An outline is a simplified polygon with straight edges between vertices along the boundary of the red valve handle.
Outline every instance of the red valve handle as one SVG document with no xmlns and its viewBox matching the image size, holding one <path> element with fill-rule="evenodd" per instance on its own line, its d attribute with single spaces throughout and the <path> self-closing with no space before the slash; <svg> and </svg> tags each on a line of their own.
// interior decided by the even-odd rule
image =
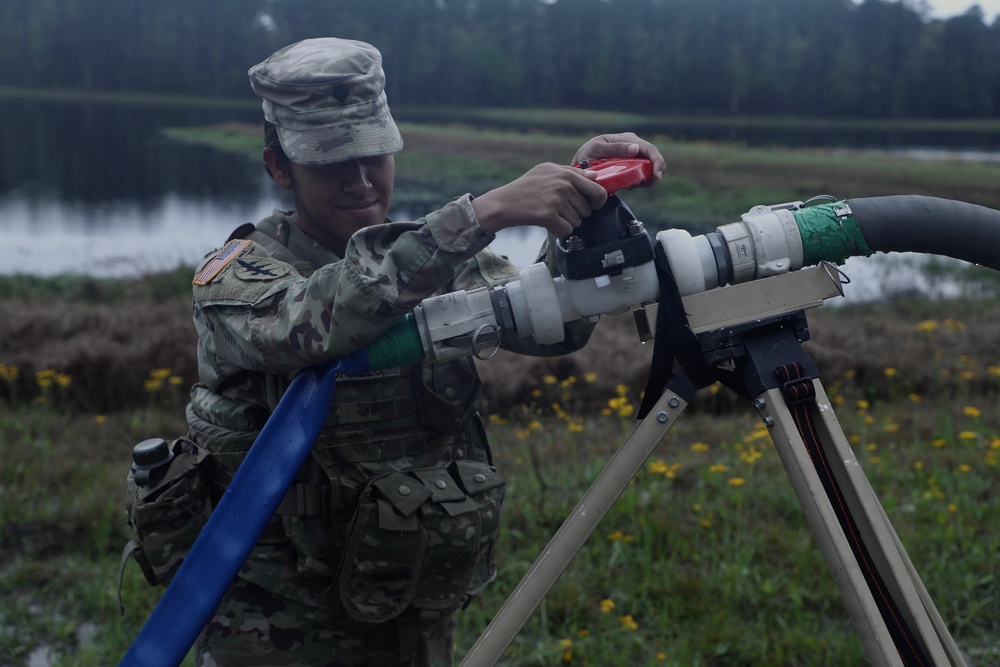
<svg viewBox="0 0 1000 667">
<path fill-rule="evenodd" d="M 629 188 L 651 179 L 653 175 L 653 168 L 651 160 L 638 158 L 610 158 L 591 161 L 586 161 L 573 165 L 578 168 L 590 170 L 597 172 L 596 182 L 606 189 L 609 195 L 620 189 Z"/>
</svg>

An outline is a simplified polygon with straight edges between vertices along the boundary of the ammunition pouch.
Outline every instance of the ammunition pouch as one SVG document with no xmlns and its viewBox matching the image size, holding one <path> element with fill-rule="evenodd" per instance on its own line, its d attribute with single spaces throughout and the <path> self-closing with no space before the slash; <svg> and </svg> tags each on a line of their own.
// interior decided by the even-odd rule
<svg viewBox="0 0 1000 667">
<path fill-rule="evenodd" d="M 119 569 L 118 586 L 119 611 L 123 611 L 121 600 L 121 587 L 124 568 L 129 558 L 134 558 L 150 585 L 165 585 L 169 583 L 191 548 L 210 515 L 214 505 L 209 480 L 202 465 L 208 455 L 207 451 L 185 438 L 179 438 L 169 443 L 173 456 L 162 476 L 155 483 L 142 486 L 136 484 L 134 468 L 129 471 L 126 481 L 126 519 L 133 536 L 123 550 Z"/>
<path fill-rule="evenodd" d="M 459 460 L 445 466 L 384 473 L 370 480 L 364 489 L 349 532 L 337 588 L 343 609 L 355 620 L 367 622 L 386 622 L 411 607 L 444 615 L 459 609 L 474 595 L 480 592 L 496 575 L 494 547 L 498 532 L 505 483 L 491 465 L 471 460 Z"/>
</svg>

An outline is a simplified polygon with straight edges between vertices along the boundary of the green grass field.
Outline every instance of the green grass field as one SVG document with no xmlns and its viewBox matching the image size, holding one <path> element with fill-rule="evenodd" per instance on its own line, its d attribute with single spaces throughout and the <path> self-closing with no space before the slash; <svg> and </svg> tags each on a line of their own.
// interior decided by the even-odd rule
<svg viewBox="0 0 1000 667">
<path fill-rule="evenodd" d="M 189 273 L 181 272 L 121 283 L 64 276 L 50 281 L 10 276 L 0 285 L 0 665 L 110 665 L 118 662 L 162 592 L 147 585 L 135 565 L 126 568 L 123 584 L 124 616 L 117 614 L 116 583 L 120 551 L 125 541 L 124 482 L 132 444 L 151 436 L 183 433 L 182 409 L 193 374 L 193 335 L 189 313 Z M 516 639 L 502 661 L 506 665 L 840 666 L 866 664 L 863 650 L 772 445 L 749 406 L 718 386 L 704 390 L 656 450 Z M 942 302 L 898 295 L 883 303 L 816 311 L 810 318 L 813 354 L 852 447 L 956 640 L 975 665 L 1000 665 L 1000 366 L 995 337 L 1000 304 L 989 288 L 977 296 Z M 463 656 L 631 429 L 651 350 L 638 344 L 628 322 L 607 318 L 588 347 L 564 360 L 526 360 L 504 355 L 482 365 L 491 439 L 498 466 L 508 482 L 497 580 L 460 615 L 457 656 Z M 659 189 L 630 191 L 627 202 L 643 219 L 690 225 L 729 223 L 752 204 L 793 200 L 828 192 L 844 197 L 910 193 L 934 195 L 1000 207 L 997 165 L 911 163 L 897 158 L 679 143 L 662 136 L 658 141 L 672 169 Z M 407 146 L 398 163 L 401 182 L 414 189 L 474 191 L 515 175 L 538 160 L 567 160 L 581 138 L 403 125 Z M 220 143 L 253 156 L 260 148 L 256 130 L 233 126 L 186 139 Z M 995 285 L 995 271 L 968 271 L 975 285 Z"/>
<path fill-rule="evenodd" d="M 845 199 L 900 194 L 916 194 L 948 198 L 1000 209 L 999 165 L 992 163 L 920 161 L 887 154 L 773 147 L 751 148 L 738 144 L 678 141 L 667 135 L 649 136 L 665 157 L 669 171 L 656 189 L 632 189 L 622 197 L 642 221 L 653 229 L 675 226 L 704 231 L 735 220 L 754 205 L 806 200 L 819 194 Z M 568 162 L 576 150 L 592 133 L 550 135 L 540 132 L 474 128 L 460 124 L 400 124 L 406 148 L 396 156 L 398 196 L 414 198 L 419 203 L 433 203 L 468 192 L 476 194 L 514 179 L 539 161 Z M 167 129 L 166 135 L 244 154 L 258 161 L 262 144 L 259 127 L 235 124 L 217 126 Z M 606 127 L 609 120 L 593 119 L 594 126 Z M 582 121 L 570 127 L 587 127 Z M 620 129 L 629 128 L 623 120 Z"/>
<path fill-rule="evenodd" d="M 503 665 L 863 665 L 862 649 L 764 428 L 748 409 L 715 408 L 716 386 L 670 431 L 511 646 Z M 122 517 L 124 476 L 131 444 L 149 435 L 179 432 L 182 394 L 165 373 L 153 373 L 147 389 L 149 407 L 107 415 L 74 414 L 52 408 L 47 400 L 15 401 L 0 417 L 4 454 L 0 468 L 0 629 L 0 654 L 5 664 L 21 664 L 47 646 L 54 665 L 106 665 L 116 663 L 154 605 L 160 590 L 149 588 L 134 565 L 126 570 L 124 581 L 125 616 L 115 612 L 117 552 L 126 539 Z M 825 380 L 856 454 L 956 639 L 977 665 L 998 660 L 1000 536 L 995 529 L 1000 505 L 1000 367 L 976 368 L 969 359 L 941 359 L 967 391 L 949 400 L 908 391 L 909 372 L 887 367 L 876 381 L 888 394 L 871 402 L 853 376 Z M 575 401 L 597 377 L 543 377 L 533 406 L 489 417 L 494 453 L 508 483 L 497 581 L 461 615 L 458 654 L 468 649 L 630 429 L 637 396 L 623 386 L 608 396 L 604 410 L 579 412 Z M 72 378 L 39 376 L 39 396 L 51 398 L 72 386 Z"/>
</svg>

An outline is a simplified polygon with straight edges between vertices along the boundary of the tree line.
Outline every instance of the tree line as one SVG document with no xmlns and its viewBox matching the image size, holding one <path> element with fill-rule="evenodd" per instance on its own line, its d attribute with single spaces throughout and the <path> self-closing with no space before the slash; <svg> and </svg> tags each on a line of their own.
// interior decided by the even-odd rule
<svg viewBox="0 0 1000 667">
<path fill-rule="evenodd" d="M 781 115 L 850 118 L 987 118 L 1000 112 L 1000 20 L 988 26 L 979 7 L 949 20 L 932 20 L 920 0 L 676 0 L 3 0 L 0 4 L 0 86 L 164 93 L 251 99 L 246 70 L 283 45 L 308 37 L 335 36 L 367 40 L 383 51 L 390 105 L 547 107 L 624 110 L 647 114 Z"/>
</svg>

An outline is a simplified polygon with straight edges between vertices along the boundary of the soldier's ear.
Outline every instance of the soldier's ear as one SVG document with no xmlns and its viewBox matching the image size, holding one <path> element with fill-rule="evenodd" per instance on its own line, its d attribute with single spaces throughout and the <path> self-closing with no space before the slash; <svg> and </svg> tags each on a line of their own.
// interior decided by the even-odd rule
<svg viewBox="0 0 1000 667">
<path fill-rule="evenodd" d="M 292 189 L 293 183 L 289 160 L 283 156 L 279 156 L 277 152 L 269 147 L 264 147 L 262 156 L 265 166 L 272 179 L 282 188 L 288 190 Z"/>
</svg>

